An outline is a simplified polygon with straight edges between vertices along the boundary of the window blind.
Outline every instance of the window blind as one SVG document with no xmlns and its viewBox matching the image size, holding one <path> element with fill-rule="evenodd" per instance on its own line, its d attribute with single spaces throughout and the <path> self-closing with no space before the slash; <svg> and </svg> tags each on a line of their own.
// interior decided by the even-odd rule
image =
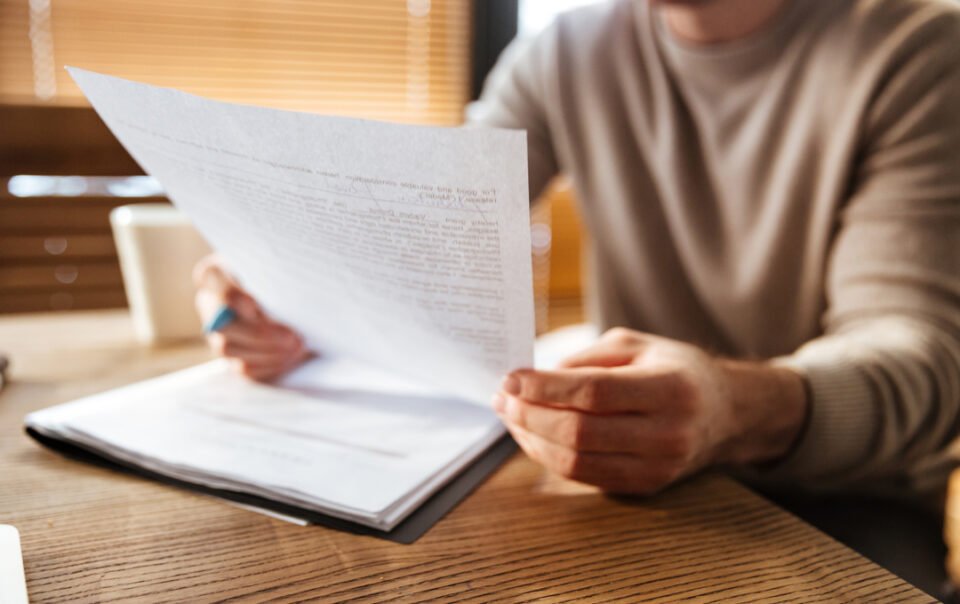
<svg viewBox="0 0 960 604">
<path fill-rule="evenodd" d="M 82 105 L 86 101 L 62 67 L 70 65 L 164 86 L 170 86 L 212 98 L 290 109 L 417 123 L 457 124 L 462 120 L 463 108 L 468 99 L 471 0 L 194 0 L 0 0 L 0 103 Z"/>
</svg>

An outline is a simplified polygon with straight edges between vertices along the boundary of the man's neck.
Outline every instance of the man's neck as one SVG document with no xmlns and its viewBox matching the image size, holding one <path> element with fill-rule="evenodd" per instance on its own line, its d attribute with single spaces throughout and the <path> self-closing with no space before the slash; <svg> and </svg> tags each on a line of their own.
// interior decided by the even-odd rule
<svg viewBox="0 0 960 604">
<path fill-rule="evenodd" d="M 659 5 L 669 29 L 677 38 L 691 43 L 707 45 L 729 42 L 745 37 L 761 29 L 775 16 L 788 0 L 655 0 Z"/>
</svg>

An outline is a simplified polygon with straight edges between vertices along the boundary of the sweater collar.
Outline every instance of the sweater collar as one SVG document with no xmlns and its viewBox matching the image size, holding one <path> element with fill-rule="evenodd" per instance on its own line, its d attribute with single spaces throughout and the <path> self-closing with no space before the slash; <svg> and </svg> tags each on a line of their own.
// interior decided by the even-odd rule
<svg viewBox="0 0 960 604">
<path fill-rule="evenodd" d="M 682 40 L 670 31 L 661 7 L 649 0 L 633 0 L 637 23 L 644 35 L 652 35 L 668 61 L 678 71 L 685 74 L 710 74 L 710 79 L 744 78 L 761 71 L 778 57 L 787 46 L 804 13 L 802 0 L 788 0 L 772 19 L 756 31 L 742 38 L 728 42 L 713 44 L 697 44 Z"/>
</svg>

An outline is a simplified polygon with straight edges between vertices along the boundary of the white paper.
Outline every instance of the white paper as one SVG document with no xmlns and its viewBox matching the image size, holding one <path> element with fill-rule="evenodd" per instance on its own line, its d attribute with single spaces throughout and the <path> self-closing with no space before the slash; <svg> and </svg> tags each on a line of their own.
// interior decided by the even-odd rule
<svg viewBox="0 0 960 604">
<path fill-rule="evenodd" d="M 217 361 L 30 414 L 25 422 L 32 428 L 174 478 L 262 496 L 389 530 L 505 433 L 492 410 L 410 387 L 400 393 L 390 394 L 396 381 L 344 361 L 316 360 L 306 364 L 292 383 L 273 386 L 253 383 L 231 372 L 224 362 Z M 327 385 L 322 375 L 339 375 L 336 386 Z"/>
<path fill-rule="evenodd" d="M 32 413 L 26 419 L 27 426 L 51 437 L 64 440 L 148 470 L 196 484 L 248 493 L 390 531 L 432 494 L 491 446 L 505 431 L 492 411 L 344 358 L 322 358 L 308 362 L 274 386 L 253 383 L 230 371 L 225 361 L 216 361 Z M 548 333 L 537 341 L 537 365 L 547 367 L 595 341 L 597 331 L 589 326 L 577 326 Z"/>
<path fill-rule="evenodd" d="M 269 313 L 303 333 L 311 347 L 333 354 L 353 356 L 486 405 L 503 373 L 531 364 L 534 333 L 525 134 L 519 131 L 408 126 L 228 104 L 72 68 L 70 72 L 101 117 L 142 167 L 161 182 L 170 199 L 187 215 Z"/>
</svg>

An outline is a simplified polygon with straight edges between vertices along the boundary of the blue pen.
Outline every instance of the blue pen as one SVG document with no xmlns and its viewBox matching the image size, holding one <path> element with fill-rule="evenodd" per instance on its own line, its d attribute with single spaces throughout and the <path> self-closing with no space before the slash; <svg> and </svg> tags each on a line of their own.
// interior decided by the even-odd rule
<svg viewBox="0 0 960 604">
<path fill-rule="evenodd" d="M 217 310 L 208 323 L 204 326 L 204 333 L 208 334 L 220 331 L 233 322 L 237 317 L 236 312 L 229 306 L 223 303 Z"/>
</svg>

